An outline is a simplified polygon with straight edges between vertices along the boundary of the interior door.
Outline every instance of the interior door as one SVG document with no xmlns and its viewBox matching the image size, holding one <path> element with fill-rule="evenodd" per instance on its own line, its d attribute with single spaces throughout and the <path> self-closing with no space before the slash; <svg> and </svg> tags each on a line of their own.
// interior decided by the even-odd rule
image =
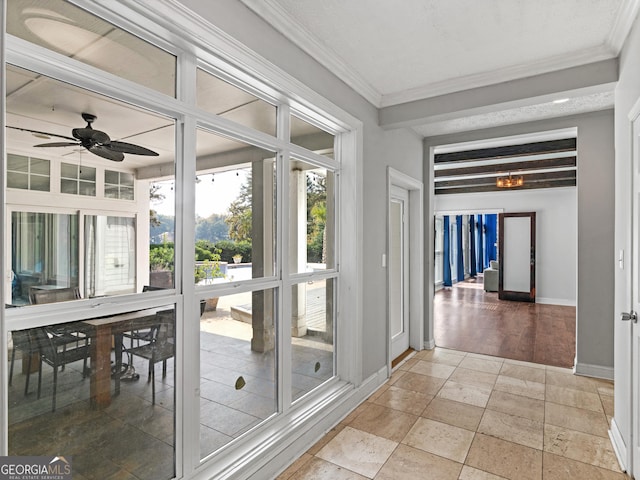
<svg viewBox="0 0 640 480">
<path fill-rule="evenodd" d="M 392 186 L 389 209 L 389 315 L 391 342 L 391 358 L 395 359 L 409 348 L 409 227 L 408 206 L 409 198 L 408 191 L 399 187 Z"/>
<path fill-rule="evenodd" d="M 639 216 L 640 208 L 640 119 L 636 119 L 633 123 L 633 204 L 631 217 L 632 227 L 632 296 L 632 308 L 630 312 L 622 314 L 622 320 L 632 321 L 631 334 L 632 339 L 631 356 L 632 363 L 630 370 L 632 381 L 632 454 L 632 468 L 634 478 L 640 478 L 640 428 L 638 424 L 640 420 L 640 379 L 638 378 L 640 370 L 640 327 L 637 322 L 637 312 L 640 312 L 640 220 Z"/>
<path fill-rule="evenodd" d="M 536 256 L 535 252 L 536 234 L 536 212 L 517 212 L 513 213 L 499 213 L 499 299 L 530 302 L 535 302 L 535 272 Z"/>
</svg>

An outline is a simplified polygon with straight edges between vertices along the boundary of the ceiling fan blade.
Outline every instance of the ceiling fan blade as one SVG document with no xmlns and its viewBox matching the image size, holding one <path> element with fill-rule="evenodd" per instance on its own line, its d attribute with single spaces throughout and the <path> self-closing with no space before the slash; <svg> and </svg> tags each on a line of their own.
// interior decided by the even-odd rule
<svg viewBox="0 0 640 480">
<path fill-rule="evenodd" d="M 124 154 L 121 152 L 114 151 L 105 146 L 100 145 L 96 145 L 89 148 L 88 150 L 92 153 L 103 158 L 113 161 L 120 162 L 124 160 Z"/>
<path fill-rule="evenodd" d="M 159 154 L 153 151 L 143 147 L 137 145 L 124 142 L 116 141 L 112 141 L 104 146 L 115 152 L 120 152 L 130 154 L 152 156 L 158 156 Z"/>
<path fill-rule="evenodd" d="M 49 132 L 45 132 L 28 129 L 10 126 L 7 126 L 7 128 L 31 133 L 36 134 L 43 135 L 51 137 L 55 137 L 74 141 L 77 140 L 74 138 L 65 136 L 51 133 Z"/>
<path fill-rule="evenodd" d="M 49 143 L 46 143 L 34 145 L 34 147 L 60 147 L 75 146 L 79 146 L 79 142 L 53 142 Z"/>
<path fill-rule="evenodd" d="M 72 131 L 72 136 L 80 140 L 90 140 L 101 144 L 110 143 L 110 137 L 104 132 L 90 128 L 74 128 Z"/>
</svg>

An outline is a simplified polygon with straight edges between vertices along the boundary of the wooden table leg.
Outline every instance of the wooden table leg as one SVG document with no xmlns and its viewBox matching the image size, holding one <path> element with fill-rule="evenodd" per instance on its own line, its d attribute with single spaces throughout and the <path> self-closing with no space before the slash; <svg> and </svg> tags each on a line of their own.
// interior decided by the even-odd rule
<svg viewBox="0 0 640 480">
<path fill-rule="evenodd" d="M 91 339 L 91 363 L 90 394 L 91 406 L 94 408 L 103 408 L 111 405 L 111 344 L 111 329 L 109 325 L 101 325 L 95 327 L 95 337 Z"/>
</svg>

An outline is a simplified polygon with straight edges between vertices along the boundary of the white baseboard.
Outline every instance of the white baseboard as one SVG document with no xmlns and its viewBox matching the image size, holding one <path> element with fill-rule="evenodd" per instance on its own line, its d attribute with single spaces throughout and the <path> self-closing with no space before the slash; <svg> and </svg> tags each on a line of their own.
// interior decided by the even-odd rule
<svg viewBox="0 0 640 480">
<path fill-rule="evenodd" d="M 611 422 L 611 426 L 608 432 L 613 448 L 619 463 L 622 471 L 627 472 L 627 467 L 626 460 L 628 456 L 626 445 L 614 418 Z"/>
<path fill-rule="evenodd" d="M 535 301 L 540 304 L 544 304 L 564 306 L 571 306 L 576 307 L 576 302 L 575 300 L 540 297 L 536 297 Z"/>
<path fill-rule="evenodd" d="M 575 374 L 585 376 L 604 379 L 614 381 L 614 367 L 606 367 L 597 365 L 593 365 L 581 363 L 576 363 L 573 370 Z"/>
<path fill-rule="evenodd" d="M 431 350 L 434 348 L 435 348 L 435 339 L 431 339 L 424 342 L 424 349 Z"/>
</svg>

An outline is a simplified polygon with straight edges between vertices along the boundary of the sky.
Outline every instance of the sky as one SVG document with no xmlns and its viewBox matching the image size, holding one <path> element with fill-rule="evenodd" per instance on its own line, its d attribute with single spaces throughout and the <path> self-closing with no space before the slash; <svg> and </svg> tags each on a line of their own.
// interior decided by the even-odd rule
<svg viewBox="0 0 640 480">
<path fill-rule="evenodd" d="M 212 174 L 207 174 L 199 176 L 201 182 L 195 183 L 196 191 L 196 214 L 201 217 L 205 218 L 209 216 L 213 213 L 222 214 L 226 214 L 229 206 L 238 196 L 240 189 L 246 178 L 248 171 L 245 169 L 215 173 L 213 176 L 214 181 L 212 183 Z M 166 198 L 161 202 L 153 202 L 151 206 L 158 214 L 174 216 L 175 212 L 174 209 L 175 197 L 173 187 L 173 181 L 167 181 L 165 182 L 158 182 L 161 186 L 158 192 Z"/>
</svg>

